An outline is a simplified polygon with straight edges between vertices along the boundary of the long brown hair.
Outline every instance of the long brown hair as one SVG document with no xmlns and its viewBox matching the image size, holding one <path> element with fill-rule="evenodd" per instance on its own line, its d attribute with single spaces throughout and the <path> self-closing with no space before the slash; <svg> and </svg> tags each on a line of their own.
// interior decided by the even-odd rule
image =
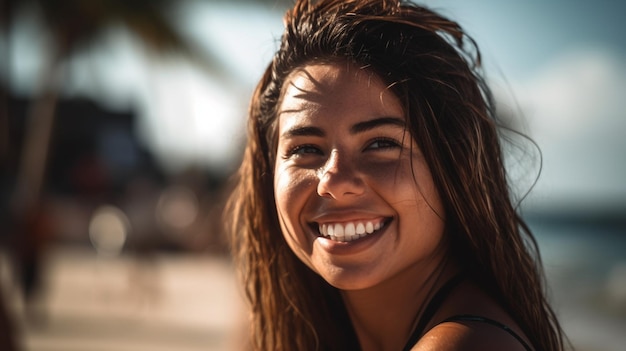
<svg viewBox="0 0 626 351">
<path fill-rule="evenodd" d="M 278 224 L 273 194 L 273 173 L 276 140 L 277 108 L 285 79 L 294 69 L 313 62 L 328 60 L 346 60 L 376 72 L 400 99 L 406 112 L 408 129 L 424 154 L 445 207 L 446 232 L 450 239 L 451 251 L 473 279 L 502 304 L 520 326 L 536 348 L 543 350 L 563 350 L 561 328 L 545 297 L 544 284 L 537 244 L 512 203 L 501 151 L 496 118 L 490 93 L 482 78 L 478 48 L 459 25 L 426 8 L 399 0 L 299 0 L 285 16 L 286 27 L 278 50 L 254 92 L 249 110 L 248 141 L 231 200 L 233 254 L 239 265 L 252 311 L 252 347 L 257 350 L 335 350 L 358 349 L 358 343 L 338 291 L 301 263 L 287 246 Z"/>
</svg>

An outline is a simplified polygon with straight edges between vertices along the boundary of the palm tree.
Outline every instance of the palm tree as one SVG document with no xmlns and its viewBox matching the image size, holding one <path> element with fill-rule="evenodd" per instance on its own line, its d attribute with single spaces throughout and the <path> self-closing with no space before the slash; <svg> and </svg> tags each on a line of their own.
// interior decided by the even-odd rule
<svg viewBox="0 0 626 351">
<path fill-rule="evenodd" d="M 175 9 L 176 1 L 170 0 L 6 0 L 5 8 L 15 10 L 21 7 L 27 7 L 38 11 L 51 40 L 51 51 L 46 59 L 36 94 L 29 112 L 28 121 L 17 177 L 17 185 L 12 204 L 22 212 L 37 203 L 44 179 L 47 151 L 54 122 L 54 113 L 57 102 L 63 64 L 75 53 L 95 43 L 102 32 L 113 25 L 122 25 L 155 53 L 182 55 L 207 70 L 208 74 L 217 75 L 224 80 L 228 80 L 229 75 L 223 64 L 210 53 L 199 51 L 194 45 L 190 44 L 178 30 L 168 13 Z"/>
<path fill-rule="evenodd" d="M 36 285 L 39 260 L 45 239 L 42 235 L 45 218 L 40 199 L 42 190 L 49 147 L 64 65 L 77 52 L 96 44 L 102 32 L 115 25 L 122 25 L 142 42 L 151 53 L 162 55 L 181 55 L 203 68 L 206 72 L 228 83 L 230 75 L 227 69 L 211 52 L 201 51 L 189 42 L 179 31 L 169 14 L 178 3 L 173 0 L 0 0 L 0 8 L 4 10 L 0 16 L 1 30 L 8 39 L 11 26 L 11 15 L 22 9 L 37 11 L 50 40 L 49 44 L 50 54 L 45 57 L 44 67 L 28 113 L 24 139 L 18 166 L 15 188 L 9 202 L 15 233 L 15 253 L 18 264 L 31 269 L 31 277 L 22 277 Z M 5 103 L 6 99 L 0 103 L 0 134 L 0 138 L 6 137 L 0 145 L 0 162 L 8 164 L 8 122 Z M 25 299 L 29 295 L 24 285 Z"/>
</svg>

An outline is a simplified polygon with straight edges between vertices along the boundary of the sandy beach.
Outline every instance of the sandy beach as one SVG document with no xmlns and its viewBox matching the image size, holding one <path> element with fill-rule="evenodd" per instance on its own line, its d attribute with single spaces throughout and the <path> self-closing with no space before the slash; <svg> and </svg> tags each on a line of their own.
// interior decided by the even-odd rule
<svg viewBox="0 0 626 351">
<path fill-rule="evenodd" d="M 160 253 L 150 257 L 136 257 L 128 255 L 113 257 L 99 257 L 88 247 L 59 247 L 49 252 L 45 267 L 45 291 L 28 315 L 17 288 L 10 284 L 11 276 L 5 254 L 2 261 L 2 280 L 8 304 L 15 318 L 23 351 L 159 351 L 163 350 L 194 351 L 224 351 L 237 350 L 243 339 L 245 324 L 244 306 L 241 291 L 236 282 L 233 266 L 227 257 L 195 254 Z M 590 281 L 590 273 L 574 265 L 575 248 L 567 248 L 569 255 L 555 256 L 552 246 L 560 243 L 544 239 L 540 240 L 547 253 L 545 260 L 555 307 L 572 342 L 578 351 L 620 351 L 626 343 L 626 307 L 606 300 L 606 275 L 595 274 L 596 281 Z M 594 252 L 587 247 L 585 252 Z"/>
</svg>

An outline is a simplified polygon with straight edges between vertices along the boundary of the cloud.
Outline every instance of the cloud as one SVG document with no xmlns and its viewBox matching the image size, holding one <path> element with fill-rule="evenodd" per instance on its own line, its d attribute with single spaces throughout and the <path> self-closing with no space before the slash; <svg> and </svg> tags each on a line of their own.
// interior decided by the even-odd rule
<svg viewBox="0 0 626 351">
<path fill-rule="evenodd" d="M 539 137 L 568 138 L 591 134 L 611 134 L 618 132 L 617 128 L 625 126 L 624 112 L 626 105 L 626 67 L 617 57 L 607 52 L 592 50 L 583 50 L 565 54 L 552 61 L 523 84 L 523 91 L 519 92 L 520 102 L 525 109 L 529 120 L 531 131 Z"/>
<path fill-rule="evenodd" d="M 515 82 L 512 86 L 513 94 L 528 126 L 528 132 L 542 150 L 544 163 L 541 178 L 534 193 L 543 201 L 553 203 L 577 202 L 598 204 L 619 202 L 626 206 L 626 156 L 626 77 L 626 62 L 618 54 L 607 51 L 588 49 L 582 49 L 561 54 L 532 74 L 525 81 Z"/>
</svg>

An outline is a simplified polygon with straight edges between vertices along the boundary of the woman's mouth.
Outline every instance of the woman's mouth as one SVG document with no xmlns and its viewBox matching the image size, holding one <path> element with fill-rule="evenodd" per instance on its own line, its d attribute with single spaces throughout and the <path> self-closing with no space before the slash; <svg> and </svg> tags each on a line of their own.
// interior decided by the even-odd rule
<svg viewBox="0 0 626 351">
<path fill-rule="evenodd" d="M 319 232 L 320 235 L 333 241 L 348 242 L 362 238 L 374 233 L 384 227 L 388 221 L 381 218 L 382 219 L 345 222 L 339 223 L 317 223 Z"/>
</svg>

